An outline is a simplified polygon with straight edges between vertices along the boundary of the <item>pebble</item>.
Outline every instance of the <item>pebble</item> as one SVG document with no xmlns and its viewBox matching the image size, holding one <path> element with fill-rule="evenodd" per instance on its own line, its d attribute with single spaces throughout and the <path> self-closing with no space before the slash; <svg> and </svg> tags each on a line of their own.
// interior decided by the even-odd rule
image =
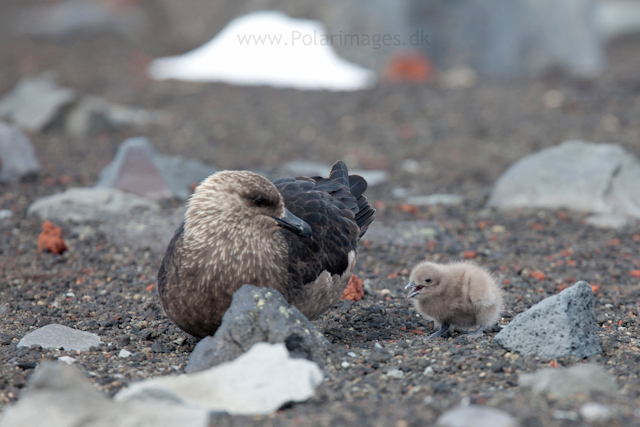
<svg viewBox="0 0 640 427">
<path fill-rule="evenodd" d="M 346 369 L 350 367 L 352 365 L 349 362 L 345 361 L 344 360 L 341 364 L 342 368 Z"/>
<path fill-rule="evenodd" d="M 70 365 L 76 362 L 76 359 L 73 358 L 68 356 L 61 356 L 57 358 L 59 359 L 58 360 L 69 365 Z"/>
<path fill-rule="evenodd" d="M 469 405 L 455 408 L 444 413 L 437 419 L 437 425 L 441 427 L 517 427 L 519 424 L 516 419 L 506 412 L 489 407 L 476 405 Z"/>
<path fill-rule="evenodd" d="M 398 369 L 392 369 L 387 372 L 386 376 L 390 378 L 395 378 L 399 379 L 404 377 L 404 372 Z"/>
<path fill-rule="evenodd" d="M 579 410 L 579 413 L 583 420 L 590 423 L 595 422 L 603 422 L 608 420 L 611 416 L 611 411 L 608 406 L 594 402 L 590 402 L 582 405 Z"/>
<path fill-rule="evenodd" d="M 131 356 L 132 354 L 132 353 L 124 349 L 122 349 L 119 351 L 118 358 L 127 358 Z"/>
<path fill-rule="evenodd" d="M 580 420 L 579 419 L 578 413 L 571 411 L 561 410 L 557 410 L 552 413 L 553 418 L 558 419 L 576 421 Z"/>
<path fill-rule="evenodd" d="M 44 348 L 57 348 L 61 347 L 67 350 L 87 351 L 92 347 L 97 347 L 101 345 L 101 340 L 99 336 L 93 333 L 81 331 L 57 324 L 50 324 L 26 334 L 18 343 L 17 347 L 29 347 L 33 345 L 38 345 Z"/>
<path fill-rule="evenodd" d="M 617 387 L 615 380 L 601 366 L 589 363 L 572 366 L 569 368 L 547 368 L 531 373 L 521 373 L 518 381 L 520 386 L 531 389 L 534 394 L 545 394 L 551 397 L 562 397 L 580 393 L 600 392 L 610 394 L 616 393 Z"/>
<path fill-rule="evenodd" d="M 353 358 L 356 358 L 357 356 L 355 352 L 348 352 L 347 355 Z"/>
</svg>

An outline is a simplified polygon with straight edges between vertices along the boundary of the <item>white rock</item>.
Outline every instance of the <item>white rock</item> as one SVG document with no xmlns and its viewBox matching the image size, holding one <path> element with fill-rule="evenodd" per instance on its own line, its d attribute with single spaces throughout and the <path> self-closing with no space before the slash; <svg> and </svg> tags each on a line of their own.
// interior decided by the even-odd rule
<svg viewBox="0 0 640 427">
<path fill-rule="evenodd" d="M 132 354 L 132 353 L 124 349 L 121 349 L 118 355 L 118 358 L 127 358 L 131 356 Z"/>
<path fill-rule="evenodd" d="M 605 405 L 594 402 L 584 403 L 580 408 L 579 411 L 580 416 L 586 421 L 590 423 L 593 422 L 602 422 L 608 420 L 611 416 L 611 410 Z"/>
<path fill-rule="evenodd" d="M 581 364 L 568 368 L 548 368 L 542 369 L 533 373 L 521 373 L 518 381 L 520 386 L 531 389 L 534 394 L 546 394 L 553 398 L 566 397 L 573 394 L 597 392 L 613 394 L 617 391 L 617 386 L 614 379 L 601 366 L 593 364 Z"/>
<path fill-rule="evenodd" d="M 16 127 L 0 122 L 0 183 L 5 183 L 24 176 L 30 173 L 37 173 L 40 169 L 39 163 L 35 155 L 35 151 L 31 142 L 23 132 Z"/>
<path fill-rule="evenodd" d="M 44 348 L 55 348 L 62 347 L 66 350 L 86 351 L 92 347 L 99 347 L 101 343 L 100 337 L 93 333 L 78 330 L 57 324 L 50 324 L 26 334 L 18 343 L 17 347 L 29 347 L 32 345 L 39 345 Z"/>
<path fill-rule="evenodd" d="M 62 356 L 58 357 L 58 360 L 69 365 L 70 365 L 76 362 L 76 359 L 68 356 Z"/>
<path fill-rule="evenodd" d="M 386 376 L 390 378 L 395 378 L 399 379 L 404 377 L 404 372 L 398 369 L 392 369 L 387 372 Z"/>
<path fill-rule="evenodd" d="M 553 412 L 552 416 L 557 419 L 569 420 L 574 421 L 578 421 L 579 418 L 577 413 L 572 411 L 561 410 L 557 410 Z"/>
<path fill-rule="evenodd" d="M 512 165 L 497 181 L 492 191 L 488 205 L 500 208 L 529 207 L 564 208 L 597 213 L 616 213 L 640 218 L 640 188 L 637 184 L 640 179 L 640 164 L 634 156 L 619 145 L 611 144 L 597 144 L 574 140 L 548 148 L 524 158 Z"/>
<path fill-rule="evenodd" d="M 437 425 L 441 427 L 516 427 L 520 424 L 509 414 L 503 411 L 489 407 L 473 405 L 461 406 L 443 413 L 437 420 Z"/>
<path fill-rule="evenodd" d="M 150 64 L 149 73 L 152 78 L 204 81 L 219 81 L 243 85 L 269 85 L 277 87 L 292 87 L 300 89 L 357 90 L 369 87 L 375 80 L 373 72 L 341 59 L 326 42 L 321 43 L 325 37 L 325 29 L 319 22 L 291 18 L 282 13 L 273 11 L 259 11 L 239 17 L 230 22 L 214 39 L 199 48 L 180 56 L 156 59 Z"/>
<path fill-rule="evenodd" d="M 0 100 L 0 117 L 8 118 L 19 126 L 26 130 L 34 132 L 40 131 L 55 119 L 63 107 L 72 102 L 76 96 L 74 90 L 57 86 L 53 73 L 44 73 L 36 77 L 23 78 L 10 93 Z"/>
<path fill-rule="evenodd" d="M 313 396 L 316 388 L 323 380 L 323 375 L 317 364 L 306 360 L 290 358 L 285 346 L 280 344 L 257 343 L 246 353 L 234 360 L 197 373 L 188 375 L 159 377 L 133 384 L 117 393 L 115 397 L 117 401 L 133 403 L 164 403 L 179 404 L 216 411 L 225 411 L 233 415 L 267 414 L 272 412 L 289 402 L 302 402 Z"/>
<path fill-rule="evenodd" d="M 80 222 L 94 220 L 103 221 L 137 210 L 146 211 L 150 210 L 155 211 L 159 210 L 158 205 L 151 200 L 110 188 L 73 188 L 62 193 L 51 195 L 37 200 L 29 206 L 27 213 L 30 216 L 34 215 L 44 219 L 63 222 L 70 221 Z"/>
<path fill-rule="evenodd" d="M 1 211 L 0 209 L 0 221 L 3 220 L 11 218 L 13 216 L 13 212 L 10 210 L 6 209 L 2 209 Z"/>
<path fill-rule="evenodd" d="M 433 367 L 429 366 L 427 367 L 426 367 L 423 373 L 423 375 L 428 376 L 430 376 L 434 374 L 434 370 Z"/>
</svg>

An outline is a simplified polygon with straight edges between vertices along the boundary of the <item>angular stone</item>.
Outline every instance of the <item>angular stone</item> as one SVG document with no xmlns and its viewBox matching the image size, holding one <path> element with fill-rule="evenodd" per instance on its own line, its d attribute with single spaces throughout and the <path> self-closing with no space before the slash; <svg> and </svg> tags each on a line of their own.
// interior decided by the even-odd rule
<svg viewBox="0 0 640 427">
<path fill-rule="evenodd" d="M 118 188 L 132 193 L 154 198 L 177 197 L 185 200 L 191 193 L 190 185 L 199 182 L 218 170 L 198 161 L 185 159 L 179 156 L 162 156 L 157 153 L 148 139 L 141 137 L 127 139 L 121 144 L 113 161 L 106 166 L 101 172 L 96 187 L 101 188 Z"/>
<path fill-rule="evenodd" d="M 243 285 L 233 296 L 231 305 L 224 315 L 220 326 L 213 336 L 205 338 L 197 344 L 190 357 L 189 362 L 185 370 L 189 373 L 201 371 L 236 358 L 249 350 L 258 342 L 283 343 L 293 357 L 311 360 L 324 368 L 323 351 L 329 343 L 323 335 L 297 308 L 290 305 L 279 292 L 268 288 L 261 288 L 250 285 Z"/>
<path fill-rule="evenodd" d="M 455 408 L 444 413 L 438 418 L 437 423 L 438 427 L 518 427 L 519 425 L 516 419 L 506 412 L 494 408 L 477 405 L 468 405 Z"/>
<path fill-rule="evenodd" d="M 571 354 L 581 358 L 587 357 L 601 352 L 600 342 L 597 333 L 598 329 L 595 314 L 593 310 L 593 292 L 587 282 L 581 281 L 555 295 L 547 298 L 517 316 L 503 329 L 494 337 L 497 343 L 508 350 L 518 352 L 524 355 L 536 355 L 541 357 L 553 359 Z"/>
<path fill-rule="evenodd" d="M 151 200 L 110 188 L 73 188 L 64 192 L 41 198 L 32 203 L 27 210 L 28 216 L 35 215 L 43 219 L 62 222 L 73 221 L 79 222 L 86 221 L 105 221 L 134 212 L 159 211 L 158 205 Z"/>
<path fill-rule="evenodd" d="M 89 380 L 76 369 L 60 363 L 43 362 L 36 370 L 29 380 L 28 387 L 16 404 L 5 408 L 5 412 L 0 417 L 0 427 L 17 427 L 45 425 L 49 427 L 70 427 L 83 426 L 100 427 L 123 426 L 147 426 L 168 427 L 172 426 L 205 427 L 209 425 L 209 416 L 206 410 L 164 405 L 132 405 L 116 403 L 102 394 L 91 384 Z"/>
<path fill-rule="evenodd" d="M 563 398 L 576 394 L 588 394 L 594 392 L 601 392 L 611 394 L 615 393 L 618 388 L 613 377 L 604 370 L 601 366 L 593 364 L 580 364 L 567 368 L 548 368 L 542 369 L 533 373 L 521 373 L 518 381 L 520 386 L 530 389 L 534 394 L 545 394 L 554 399 Z"/>
<path fill-rule="evenodd" d="M 234 360 L 195 374 L 159 377 L 133 384 L 117 393 L 115 397 L 116 401 L 134 404 L 140 403 L 177 404 L 197 408 L 205 408 L 211 411 L 225 411 L 232 415 L 250 415 L 271 413 L 289 402 L 302 402 L 312 397 L 315 393 L 315 389 L 323 380 L 323 375 L 317 364 L 309 361 L 290 357 L 284 344 L 257 343 L 246 353 Z"/>
<path fill-rule="evenodd" d="M 0 100 L 0 117 L 8 118 L 23 129 L 33 132 L 38 132 L 42 130 L 55 119 L 63 107 L 69 104 L 75 99 L 76 95 L 72 89 L 57 86 L 53 73 L 44 73 L 36 77 L 22 78 L 10 93 Z"/>
<path fill-rule="evenodd" d="M 564 208 L 599 213 L 617 213 L 636 217 L 640 217 L 640 187 L 636 185 L 640 177 L 640 164 L 634 156 L 619 145 L 611 144 L 595 144 L 582 141 L 573 140 L 548 148 L 524 158 L 512 165 L 497 181 L 492 191 L 488 205 L 500 208 L 529 207 Z"/>
<path fill-rule="evenodd" d="M 99 347 L 101 343 L 100 337 L 96 334 L 78 330 L 57 324 L 49 324 L 26 334 L 18 343 L 17 347 L 29 347 L 33 345 L 39 345 L 44 348 L 57 348 L 61 347 L 66 350 L 83 351 L 87 351 L 92 347 Z"/>
<path fill-rule="evenodd" d="M 39 172 L 40 166 L 31 142 L 22 131 L 17 128 L 0 121 L 0 183 L 6 183 L 12 180 L 17 179 L 30 174 Z"/>
</svg>

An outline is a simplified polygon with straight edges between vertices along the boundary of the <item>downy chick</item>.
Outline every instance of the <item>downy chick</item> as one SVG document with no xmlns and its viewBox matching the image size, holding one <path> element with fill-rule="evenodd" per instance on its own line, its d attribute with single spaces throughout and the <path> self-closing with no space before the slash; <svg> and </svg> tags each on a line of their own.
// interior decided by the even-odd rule
<svg viewBox="0 0 640 427">
<path fill-rule="evenodd" d="M 433 339 L 442 335 L 451 327 L 464 331 L 475 330 L 474 335 L 482 335 L 483 328 L 491 325 L 498 321 L 502 304 L 502 290 L 500 286 L 487 270 L 470 262 L 459 262 L 447 264 L 440 264 L 426 261 L 417 265 L 413 270 L 410 277 L 410 283 L 405 287 L 411 291 L 407 296 L 413 303 L 417 311 L 429 319 L 434 321 L 439 330 L 431 335 L 426 339 Z"/>
</svg>

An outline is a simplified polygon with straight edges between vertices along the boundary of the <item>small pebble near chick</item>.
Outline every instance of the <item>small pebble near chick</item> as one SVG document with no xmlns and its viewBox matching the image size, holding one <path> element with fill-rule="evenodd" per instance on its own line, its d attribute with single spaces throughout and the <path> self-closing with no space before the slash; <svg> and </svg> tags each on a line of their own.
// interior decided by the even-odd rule
<svg viewBox="0 0 640 427">
<path fill-rule="evenodd" d="M 411 290 L 407 296 L 413 303 L 417 311 L 436 324 L 439 330 L 425 339 L 429 340 L 436 338 L 447 332 L 451 327 L 464 333 L 471 333 L 471 336 L 481 336 L 485 327 L 495 324 L 499 318 L 503 299 L 501 287 L 487 270 L 471 262 L 459 262 L 447 264 L 440 264 L 426 261 L 417 265 L 412 271 L 410 278 L 410 282 L 405 288 Z"/>
</svg>

